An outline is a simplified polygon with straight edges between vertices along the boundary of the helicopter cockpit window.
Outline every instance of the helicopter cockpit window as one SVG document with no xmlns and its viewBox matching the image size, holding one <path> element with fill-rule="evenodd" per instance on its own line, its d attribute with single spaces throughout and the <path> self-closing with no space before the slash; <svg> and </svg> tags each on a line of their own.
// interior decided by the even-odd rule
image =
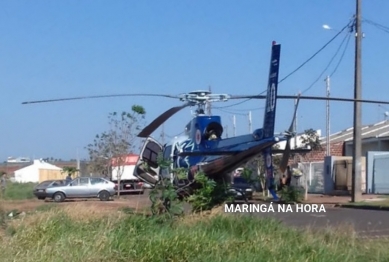
<svg viewBox="0 0 389 262">
<path fill-rule="evenodd" d="M 170 146 L 165 147 L 163 154 L 163 159 L 166 160 L 170 160 L 170 156 L 172 148 L 172 145 L 168 145 Z"/>
<path fill-rule="evenodd" d="M 170 146 L 165 147 L 163 154 L 163 158 L 165 161 L 169 161 L 170 159 L 171 149 L 172 151 L 172 145 L 168 145 Z M 170 168 L 168 167 L 163 167 L 160 172 L 162 176 L 166 177 L 170 174 L 169 173 Z"/>
<path fill-rule="evenodd" d="M 145 161 L 153 168 L 157 168 L 158 166 L 157 161 L 158 155 L 160 151 L 161 150 L 159 145 L 157 143 L 153 142 L 149 142 L 146 147 L 144 151 L 142 156 Z"/>
<path fill-rule="evenodd" d="M 208 140 L 216 140 L 220 138 L 223 132 L 223 128 L 219 123 L 213 122 L 207 126 L 205 133 L 205 138 Z"/>
</svg>

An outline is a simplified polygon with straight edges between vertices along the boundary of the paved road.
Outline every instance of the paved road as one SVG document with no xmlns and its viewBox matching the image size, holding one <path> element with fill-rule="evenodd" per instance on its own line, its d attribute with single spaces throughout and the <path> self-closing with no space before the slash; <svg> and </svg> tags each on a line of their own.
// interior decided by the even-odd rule
<svg viewBox="0 0 389 262">
<path fill-rule="evenodd" d="M 353 228 L 359 237 L 364 238 L 389 238 L 389 211 L 362 210 L 345 208 L 325 208 L 327 212 L 308 213 L 296 212 L 295 207 L 293 212 L 277 212 L 277 208 L 275 206 L 275 212 L 255 212 L 251 213 L 259 217 L 271 217 L 282 221 L 284 224 L 297 227 L 323 228 L 334 227 L 344 227 Z"/>
</svg>

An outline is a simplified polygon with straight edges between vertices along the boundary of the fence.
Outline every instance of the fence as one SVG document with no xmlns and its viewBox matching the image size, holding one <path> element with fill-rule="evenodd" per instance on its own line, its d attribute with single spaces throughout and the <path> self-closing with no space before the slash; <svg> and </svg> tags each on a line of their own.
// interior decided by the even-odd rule
<svg viewBox="0 0 389 262">
<path fill-rule="evenodd" d="M 324 192 L 324 161 L 320 161 L 322 162 L 303 162 L 291 167 L 298 167 L 302 172 L 303 173 L 301 178 L 300 179 L 299 183 L 303 186 L 308 185 L 308 193 L 312 193 L 323 194 Z"/>
</svg>

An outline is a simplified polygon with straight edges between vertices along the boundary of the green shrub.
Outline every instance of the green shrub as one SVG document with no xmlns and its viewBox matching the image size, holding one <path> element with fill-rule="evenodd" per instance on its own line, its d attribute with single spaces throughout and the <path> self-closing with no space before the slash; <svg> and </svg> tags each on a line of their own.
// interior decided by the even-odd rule
<svg viewBox="0 0 389 262">
<path fill-rule="evenodd" d="M 11 182 L 7 183 L 6 188 L 4 194 L 4 199 L 7 200 L 19 200 L 32 199 L 36 197 L 33 194 L 33 190 L 37 183 L 24 183 Z"/>
<path fill-rule="evenodd" d="M 281 189 L 280 194 L 281 200 L 282 200 L 288 203 L 293 202 L 301 202 L 304 198 L 304 192 L 303 188 L 290 186 L 285 186 Z"/>
</svg>

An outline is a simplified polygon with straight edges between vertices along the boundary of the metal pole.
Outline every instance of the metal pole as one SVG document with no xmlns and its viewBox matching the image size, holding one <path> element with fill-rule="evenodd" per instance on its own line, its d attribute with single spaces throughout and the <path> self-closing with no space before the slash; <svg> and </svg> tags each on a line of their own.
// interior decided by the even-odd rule
<svg viewBox="0 0 389 262">
<path fill-rule="evenodd" d="M 298 148 L 297 147 L 297 110 L 296 112 L 296 116 L 294 120 L 294 134 L 295 132 L 294 141 L 294 149 Z M 294 102 L 295 109 L 296 111 L 297 103 L 297 99 L 295 99 Z"/>
<path fill-rule="evenodd" d="M 356 202 L 360 201 L 362 197 L 361 186 L 361 153 L 362 149 L 361 134 L 361 106 L 360 102 L 354 102 L 354 117 L 353 140 L 353 157 L 352 180 L 352 202 Z M 356 33 L 355 50 L 355 67 L 354 90 L 354 99 L 361 99 L 361 47 L 362 41 L 361 18 L 361 0 L 356 0 L 356 12 L 355 29 Z"/>
<path fill-rule="evenodd" d="M 236 118 L 234 114 L 233 117 L 233 136 L 236 136 Z"/>
<path fill-rule="evenodd" d="M 77 164 L 78 176 L 81 176 L 80 163 L 79 154 L 79 150 L 77 147 Z"/>
<path fill-rule="evenodd" d="M 210 115 L 211 117 L 211 102 L 208 101 L 207 104 L 208 109 L 207 107 L 207 109 L 209 117 Z M 211 86 L 209 86 L 209 92 L 211 92 Z"/>
<path fill-rule="evenodd" d="M 326 102 L 326 155 L 329 156 L 330 156 L 331 153 L 330 148 L 331 150 L 330 139 L 330 104 L 329 106 L 330 101 L 328 100 Z M 330 78 L 328 75 L 325 80 L 326 82 L 326 92 L 327 98 L 329 98 L 330 94 Z"/>
<path fill-rule="evenodd" d="M 249 111 L 249 131 L 251 134 L 252 130 L 252 120 L 251 111 Z"/>
</svg>

